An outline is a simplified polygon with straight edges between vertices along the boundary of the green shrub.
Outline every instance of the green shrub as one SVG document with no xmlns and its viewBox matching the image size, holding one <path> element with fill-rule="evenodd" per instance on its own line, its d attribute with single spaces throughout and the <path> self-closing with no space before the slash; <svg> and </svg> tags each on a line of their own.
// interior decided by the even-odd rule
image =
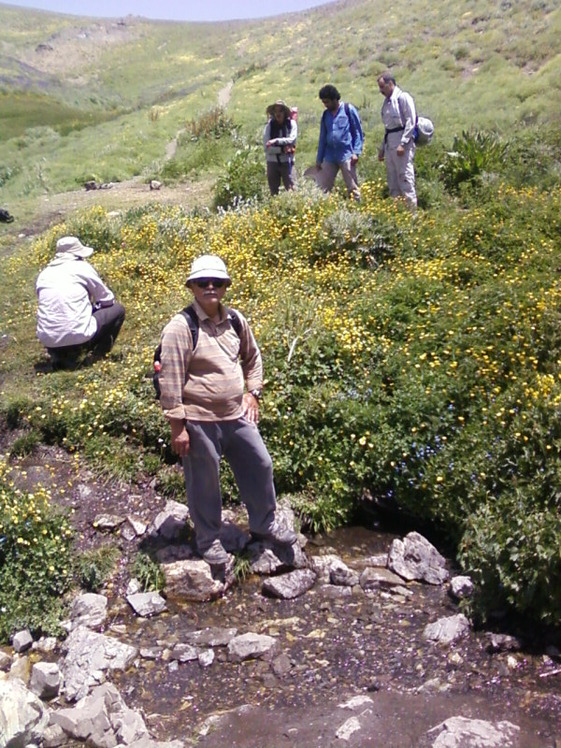
<svg viewBox="0 0 561 748">
<path fill-rule="evenodd" d="M 23 628 L 28 628 L 35 634 L 60 634 L 60 621 L 64 614 L 64 594 L 70 589 L 72 577 L 71 547 L 72 533 L 67 519 L 51 510 L 48 492 L 40 488 L 33 494 L 26 494 L 11 487 L 6 481 L 4 464 L 0 472 L 0 640 L 6 642 L 12 633 Z"/>
<path fill-rule="evenodd" d="M 455 135 L 452 151 L 448 152 L 440 168 L 442 178 L 447 189 L 452 192 L 457 191 L 460 185 L 465 182 L 473 184 L 484 176 L 496 170 L 501 166 L 507 151 L 507 144 L 503 143 L 496 134 L 477 131 L 467 132 L 463 131 L 461 137 Z"/>
<path fill-rule="evenodd" d="M 225 174 L 218 178 L 214 191 L 214 207 L 226 209 L 235 207 L 251 200 L 261 200 L 265 193 L 265 174 L 264 157 L 261 149 L 256 146 L 245 146 L 237 151 L 233 158 L 227 164 Z"/>
<path fill-rule="evenodd" d="M 215 107 L 204 112 L 196 118 L 188 121 L 186 124 L 186 135 L 190 140 L 207 139 L 217 139 L 225 135 L 231 135 L 235 129 L 234 121 L 226 114 L 224 107 Z"/>
</svg>

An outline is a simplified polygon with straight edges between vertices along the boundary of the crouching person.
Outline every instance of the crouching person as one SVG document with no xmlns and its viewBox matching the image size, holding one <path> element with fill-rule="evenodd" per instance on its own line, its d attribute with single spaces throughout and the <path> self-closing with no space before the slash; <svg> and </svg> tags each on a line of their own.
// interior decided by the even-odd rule
<svg viewBox="0 0 561 748">
<path fill-rule="evenodd" d="M 55 257 L 38 276 L 36 286 L 38 304 L 37 315 L 37 338 L 47 349 L 54 369 L 71 368 L 77 363 L 78 356 L 84 351 L 92 351 L 96 355 L 102 356 L 110 351 L 125 319 L 125 308 L 116 301 L 113 292 L 105 285 L 92 265 L 85 260 L 94 253 L 93 248 L 84 246 L 77 237 L 67 236 L 57 240 Z"/>
<path fill-rule="evenodd" d="M 185 313 L 176 314 L 164 329 L 161 338 L 160 401 L 171 428 L 172 449 L 182 458 L 189 511 L 194 525 L 198 552 L 209 565 L 225 565 L 233 558 L 222 545 L 220 538 L 222 503 L 219 474 L 221 456 L 225 458 L 231 467 L 242 499 L 248 510 L 250 531 L 253 537 L 290 545 L 296 541 L 296 533 L 283 528 L 275 521 L 276 499 L 271 458 L 258 431 L 259 405 L 263 383 L 262 361 L 260 352 L 248 323 L 239 312 L 227 308 L 221 303 L 231 282 L 225 263 L 215 255 L 204 255 L 193 261 L 187 285 L 195 300 L 188 309 L 194 317 L 190 326 Z"/>
</svg>

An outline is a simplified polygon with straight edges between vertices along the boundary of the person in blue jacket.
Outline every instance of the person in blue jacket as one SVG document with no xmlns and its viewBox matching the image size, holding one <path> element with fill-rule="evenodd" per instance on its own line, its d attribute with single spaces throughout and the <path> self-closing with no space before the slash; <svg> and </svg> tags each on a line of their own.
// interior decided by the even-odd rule
<svg viewBox="0 0 561 748">
<path fill-rule="evenodd" d="M 328 84 L 320 89 L 319 96 L 325 108 L 321 121 L 316 163 L 319 174 L 318 182 L 324 191 L 328 192 L 332 190 L 338 170 L 340 170 L 349 194 L 356 199 L 360 199 L 356 168 L 358 160 L 362 152 L 364 139 L 360 117 L 357 110 L 352 104 L 341 102 L 341 95 L 335 86 Z"/>
</svg>

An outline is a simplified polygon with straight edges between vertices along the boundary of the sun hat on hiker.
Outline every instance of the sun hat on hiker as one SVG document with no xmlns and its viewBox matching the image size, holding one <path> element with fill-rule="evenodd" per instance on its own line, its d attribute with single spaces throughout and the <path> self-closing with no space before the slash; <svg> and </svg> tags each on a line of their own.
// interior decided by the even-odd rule
<svg viewBox="0 0 561 748">
<path fill-rule="evenodd" d="M 84 246 L 77 237 L 71 236 L 66 236 L 58 239 L 56 246 L 56 256 L 59 257 L 65 255 L 70 255 L 79 258 L 86 258 L 92 255 L 94 251 L 93 247 Z"/>
<path fill-rule="evenodd" d="M 225 264 L 221 258 L 215 255 L 204 255 L 195 259 L 192 263 L 190 273 L 186 281 L 187 285 L 192 281 L 199 279 L 214 279 L 226 281 L 228 286 L 232 283 Z"/>
<path fill-rule="evenodd" d="M 267 107 L 266 112 L 268 116 L 273 117 L 275 113 L 275 109 L 280 106 L 283 110 L 286 118 L 291 118 L 291 110 L 289 106 L 282 100 L 278 100 Z"/>
</svg>

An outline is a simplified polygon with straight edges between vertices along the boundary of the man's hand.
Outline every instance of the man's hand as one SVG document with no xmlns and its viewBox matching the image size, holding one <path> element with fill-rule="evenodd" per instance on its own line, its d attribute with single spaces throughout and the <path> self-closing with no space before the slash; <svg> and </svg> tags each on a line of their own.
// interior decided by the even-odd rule
<svg viewBox="0 0 561 748">
<path fill-rule="evenodd" d="M 397 147 L 396 152 L 398 156 L 403 156 L 405 153 L 405 147 L 401 144 Z"/>
<path fill-rule="evenodd" d="M 355 164 L 358 162 L 359 158 L 360 157 L 356 154 L 353 154 L 351 157 L 351 163 Z"/>
<path fill-rule="evenodd" d="M 383 162 L 385 158 L 385 156 L 384 149 L 380 149 L 378 152 L 378 161 Z"/>
<path fill-rule="evenodd" d="M 245 393 L 243 397 L 243 414 L 249 422 L 258 423 L 259 419 L 259 402 L 257 398 L 250 393 Z"/>
<path fill-rule="evenodd" d="M 172 449 L 178 456 L 183 457 L 187 455 L 190 447 L 190 440 L 188 431 L 186 429 L 184 420 L 170 420 L 171 434 L 171 443 Z"/>
</svg>

